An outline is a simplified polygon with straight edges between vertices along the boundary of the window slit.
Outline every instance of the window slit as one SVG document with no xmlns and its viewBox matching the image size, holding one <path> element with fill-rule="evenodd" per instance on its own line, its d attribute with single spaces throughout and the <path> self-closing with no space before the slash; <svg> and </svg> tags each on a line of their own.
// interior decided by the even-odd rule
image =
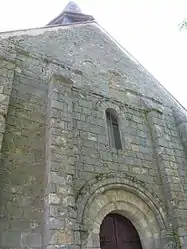
<svg viewBox="0 0 187 249">
<path fill-rule="evenodd" d="M 107 124 L 108 131 L 109 143 L 111 147 L 118 149 L 122 149 L 121 141 L 120 136 L 119 128 L 118 123 L 116 117 L 111 113 L 112 112 L 107 110 L 106 112 Z"/>
</svg>

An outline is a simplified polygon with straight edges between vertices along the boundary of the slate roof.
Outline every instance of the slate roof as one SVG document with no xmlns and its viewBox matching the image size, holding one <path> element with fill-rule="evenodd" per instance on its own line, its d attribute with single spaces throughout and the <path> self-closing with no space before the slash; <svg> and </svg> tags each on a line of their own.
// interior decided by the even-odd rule
<svg viewBox="0 0 187 249">
<path fill-rule="evenodd" d="M 81 9 L 80 8 L 75 2 L 71 1 L 66 5 L 66 6 L 61 14 L 55 18 L 50 22 L 46 25 L 48 26 L 55 25 L 63 25 L 77 23 L 83 22 L 92 21 L 94 20 L 93 16 L 82 13 Z"/>
</svg>

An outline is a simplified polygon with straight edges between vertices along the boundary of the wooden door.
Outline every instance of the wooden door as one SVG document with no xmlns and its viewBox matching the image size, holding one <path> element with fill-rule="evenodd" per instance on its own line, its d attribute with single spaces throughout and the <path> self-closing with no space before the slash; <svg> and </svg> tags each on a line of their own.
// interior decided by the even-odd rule
<svg viewBox="0 0 187 249">
<path fill-rule="evenodd" d="M 139 236 L 135 228 L 129 220 L 122 216 L 117 214 L 108 214 L 104 219 L 101 225 L 100 232 L 100 243 L 101 249 L 142 249 L 141 243 L 139 237 Z"/>
</svg>

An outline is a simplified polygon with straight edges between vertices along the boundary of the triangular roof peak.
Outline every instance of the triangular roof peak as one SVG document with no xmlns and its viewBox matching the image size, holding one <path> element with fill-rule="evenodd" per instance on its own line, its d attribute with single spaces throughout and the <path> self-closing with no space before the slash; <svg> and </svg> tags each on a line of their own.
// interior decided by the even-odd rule
<svg viewBox="0 0 187 249">
<path fill-rule="evenodd" d="M 50 22 L 49 22 L 47 26 L 56 25 L 63 25 L 77 23 L 91 21 L 95 20 L 94 19 L 91 15 L 83 14 L 80 8 L 75 2 L 71 1 L 65 6 L 65 7 L 62 13 Z"/>
</svg>

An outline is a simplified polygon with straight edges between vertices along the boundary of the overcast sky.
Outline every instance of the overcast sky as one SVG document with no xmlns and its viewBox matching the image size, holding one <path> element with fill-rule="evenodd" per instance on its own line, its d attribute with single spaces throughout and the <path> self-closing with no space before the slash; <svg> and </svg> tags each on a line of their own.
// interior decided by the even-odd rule
<svg viewBox="0 0 187 249">
<path fill-rule="evenodd" d="M 187 31 L 179 32 L 178 24 L 187 16 L 187 0 L 98 0 L 76 0 L 76 2 L 85 13 L 93 15 L 100 25 L 104 28 L 124 47 L 147 69 L 179 100 L 179 102 L 187 108 L 187 96 L 186 92 L 187 84 Z M 39 27 L 43 26 L 60 13 L 68 2 L 67 0 L 2 0 L 1 6 L 0 25 L 0 31 Z"/>
</svg>

